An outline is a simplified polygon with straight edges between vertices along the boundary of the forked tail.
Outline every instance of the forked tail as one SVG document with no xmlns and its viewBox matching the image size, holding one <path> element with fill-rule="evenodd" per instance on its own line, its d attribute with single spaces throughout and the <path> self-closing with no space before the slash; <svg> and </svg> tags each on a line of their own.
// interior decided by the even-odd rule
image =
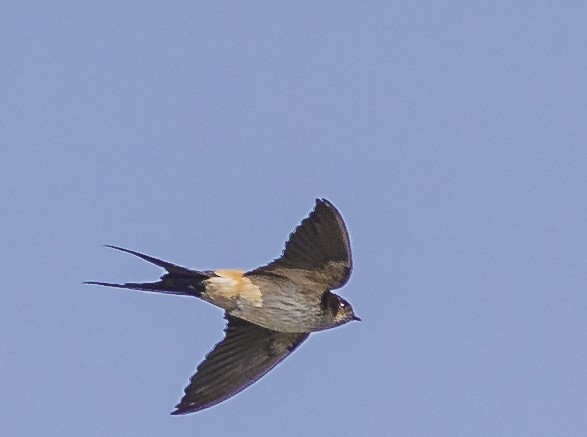
<svg viewBox="0 0 587 437">
<path fill-rule="evenodd" d="M 105 245 L 107 247 L 134 255 L 148 262 L 165 269 L 168 272 L 162 276 L 160 281 L 148 283 L 125 283 L 121 284 L 93 281 L 87 281 L 83 284 L 97 285 L 138 290 L 199 297 L 204 289 L 203 281 L 215 275 L 211 272 L 205 272 L 188 269 L 141 253 L 115 246 L 109 245 Z"/>
</svg>

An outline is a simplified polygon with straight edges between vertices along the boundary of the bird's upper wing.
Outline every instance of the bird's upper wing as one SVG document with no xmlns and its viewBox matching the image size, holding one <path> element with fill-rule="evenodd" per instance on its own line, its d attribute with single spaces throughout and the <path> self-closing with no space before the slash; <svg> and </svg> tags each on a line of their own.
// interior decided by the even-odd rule
<svg viewBox="0 0 587 437">
<path fill-rule="evenodd" d="M 308 337 L 309 333 L 283 333 L 267 329 L 227 314 L 225 316 L 228 321 L 225 331 L 225 338 L 217 344 L 198 367 L 189 384 L 186 388 L 184 396 L 172 414 L 177 415 L 199 411 L 210 407 L 235 395 L 262 377 L 292 352 Z"/>
<path fill-rule="evenodd" d="M 251 276 L 267 273 L 288 276 L 288 270 L 301 270 L 311 272 L 316 281 L 332 289 L 340 288 L 348 281 L 352 268 L 352 261 L 349 237 L 344 221 L 337 209 L 327 199 L 317 199 L 315 208 L 310 214 L 293 232 L 286 243 L 281 257 L 264 266 L 251 271 L 246 274 Z"/>
</svg>

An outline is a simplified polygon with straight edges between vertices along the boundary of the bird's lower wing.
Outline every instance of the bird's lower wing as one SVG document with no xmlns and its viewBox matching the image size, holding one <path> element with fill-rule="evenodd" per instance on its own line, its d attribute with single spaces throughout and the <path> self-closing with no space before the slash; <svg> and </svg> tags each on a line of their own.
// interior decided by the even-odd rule
<svg viewBox="0 0 587 437">
<path fill-rule="evenodd" d="M 238 318 L 226 314 L 227 324 L 225 331 L 225 338 L 210 351 L 202 363 L 198 366 L 196 374 L 191 378 L 190 384 L 186 387 L 184 396 L 172 414 L 176 415 L 195 412 L 208 408 L 237 394 L 263 376 L 292 352 L 308 337 L 309 333 L 283 333 L 267 329 Z"/>
</svg>

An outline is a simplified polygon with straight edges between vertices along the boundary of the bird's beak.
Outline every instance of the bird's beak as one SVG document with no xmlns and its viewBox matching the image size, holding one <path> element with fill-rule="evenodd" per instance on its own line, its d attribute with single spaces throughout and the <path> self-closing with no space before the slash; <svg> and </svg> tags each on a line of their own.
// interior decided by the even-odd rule
<svg viewBox="0 0 587 437">
<path fill-rule="evenodd" d="M 351 320 L 358 321 L 362 321 L 362 319 L 355 315 L 353 315 L 353 319 Z"/>
</svg>

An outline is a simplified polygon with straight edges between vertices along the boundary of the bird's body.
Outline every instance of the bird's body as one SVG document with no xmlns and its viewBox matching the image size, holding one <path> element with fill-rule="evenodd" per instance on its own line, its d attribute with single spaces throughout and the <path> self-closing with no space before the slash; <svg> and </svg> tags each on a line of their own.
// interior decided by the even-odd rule
<svg viewBox="0 0 587 437">
<path fill-rule="evenodd" d="M 183 295 L 197 297 L 223 309 L 228 321 L 225 338 L 210 352 L 199 366 L 174 414 L 183 414 L 208 408 L 238 393 L 269 371 L 305 340 L 311 332 L 328 329 L 357 319 L 349 303 L 329 290 L 343 286 L 350 276 L 352 265 L 349 239 L 342 217 L 329 201 L 317 200 L 315 209 L 291 234 L 281 257 L 266 265 L 250 271 L 222 269 L 211 271 L 198 271 L 179 266 L 133 251 L 114 246 L 109 247 L 132 254 L 165 269 L 167 273 L 158 282 L 113 284 L 102 282 L 87 282 L 91 284 Z"/>
</svg>

